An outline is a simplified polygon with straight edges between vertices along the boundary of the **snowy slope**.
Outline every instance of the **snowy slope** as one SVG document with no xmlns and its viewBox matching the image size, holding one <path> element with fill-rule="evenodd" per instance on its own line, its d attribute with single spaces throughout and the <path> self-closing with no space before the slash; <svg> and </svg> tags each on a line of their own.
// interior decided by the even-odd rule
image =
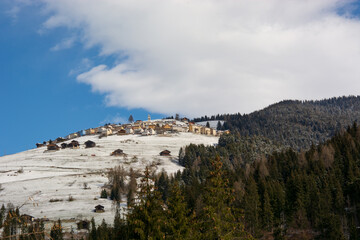
<svg viewBox="0 0 360 240">
<path fill-rule="evenodd" d="M 94 218 L 98 223 L 104 219 L 109 223 L 113 222 L 114 211 L 110 200 L 99 198 L 102 185 L 107 183 L 106 171 L 114 166 L 121 165 L 127 169 L 131 167 L 143 171 L 144 167 L 153 161 L 160 161 L 157 172 L 162 169 L 171 174 L 183 168 L 178 165 L 177 157 L 180 148 L 191 143 L 210 145 L 217 143 L 219 137 L 214 137 L 189 133 L 179 133 L 166 136 L 157 135 L 153 136 L 127 135 L 123 136 L 110 136 L 100 139 L 96 136 L 87 136 L 74 139 L 80 142 L 80 149 L 62 149 L 58 151 L 46 151 L 46 146 L 11 155 L 0 157 L 0 180 L 3 190 L 0 190 L 0 205 L 11 203 L 16 206 L 22 206 L 20 211 L 38 218 L 48 218 L 53 221 L 59 218 L 72 225 L 76 220 Z M 110 153 L 119 148 L 127 154 L 127 158 L 110 156 Z M 97 147 L 85 149 L 83 143 L 89 139 L 96 143 Z M 99 204 L 105 206 L 105 213 L 95 213 L 91 211 Z M 173 157 L 160 157 L 159 152 L 166 149 L 170 150 Z M 132 156 L 137 156 L 138 162 L 131 162 Z M 68 201 L 70 194 L 76 200 Z M 50 202 L 50 198 L 60 200 L 56 202 Z M 89 189 L 84 189 L 85 182 Z"/>
</svg>

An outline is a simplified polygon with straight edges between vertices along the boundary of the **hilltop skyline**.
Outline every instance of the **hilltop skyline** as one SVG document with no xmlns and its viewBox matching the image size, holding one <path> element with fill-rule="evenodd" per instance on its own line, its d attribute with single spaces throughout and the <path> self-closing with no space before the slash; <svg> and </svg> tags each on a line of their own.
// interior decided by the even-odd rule
<svg viewBox="0 0 360 240">
<path fill-rule="evenodd" d="M 253 1 L 169 1 L 165 3 L 156 1 L 94 1 L 5 0 L 0 3 L 0 27 L 3 33 L 0 39 L 2 86 L 0 92 L 1 108 L 3 115 L 0 121 L 2 136 L 0 143 L 0 156 L 32 148 L 35 142 L 45 140 L 90 127 L 95 127 L 108 122 L 125 122 L 131 113 L 136 119 L 146 119 L 149 113 L 155 118 L 161 118 L 178 113 L 182 116 L 193 117 L 226 113 L 249 113 L 285 99 L 313 100 L 339 96 L 358 95 L 360 90 L 359 74 L 360 40 L 359 1 L 322 0 L 318 1 L 281 1 L 277 0 Z"/>
</svg>

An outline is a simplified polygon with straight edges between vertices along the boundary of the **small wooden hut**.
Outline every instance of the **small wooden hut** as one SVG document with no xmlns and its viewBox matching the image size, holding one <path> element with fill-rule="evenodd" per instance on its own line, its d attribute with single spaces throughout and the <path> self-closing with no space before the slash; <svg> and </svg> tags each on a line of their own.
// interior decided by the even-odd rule
<svg viewBox="0 0 360 240">
<path fill-rule="evenodd" d="M 85 144 L 85 148 L 91 148 L 96 146 L 95 142 L 94 142 L 90 140 L 87 141 L 83 144 Z"/>
<path fill-rule="evenodd" d="M 58 137 L 56 140 L 57 143 L 60 143 L 65 141 L 67 140 L 61 137 Z"/>
<path fill-rule="evenodd" d="M 120 129 L 120 131 L 119 129 L 117 134 L 120 135 L 126 135 L 127 133 L 125 129 Z"/>
<path fill-rule="evenodd" d="M 60 148 L 58 145 L 54 144 L 50 144 L 48 145 L 47 146 L 47 150 L 59 150 Z"/>
<path fill-rule="evenodd" d="M 165 151 L 160 152 L 160 156 L 171 156 L 171 153 L 170 155 L 171 151 L 167 150 L 163 150 Z"/>
<path fill-rule="evenodd" d="M 119 149 L 115 150 L 114 152 L 112 152 L 110 156 L 124 156 L 124 154 L 123 150 Z"/>
<path fill-rule="evenodd" d="M 70 142 L 67 146 L 68 148 L 77 149 L 81 146 L 80 145 L 78 141 L 74 140 Z"/>
<path fill-rule="evenodd" d="M 45 145 L 41 143 L 36 143 L 36 146 L 37 148 L 42 147 Z"/>
<path fill-rule="evenodd" d="M 75 224 L 77 224 L 77 226 L 78 230 L 85 229 L 89 230 L 90 222 L 91 221 L 85 220 L 81 220 Z"/>
<path fill-rule="evenodd" d="M 104 207 L 105 206 L 100 205 L 96 205 L 98 206 L 95 206 L 94 212 L 99 213 L 105 212 Z"/>
</svg>

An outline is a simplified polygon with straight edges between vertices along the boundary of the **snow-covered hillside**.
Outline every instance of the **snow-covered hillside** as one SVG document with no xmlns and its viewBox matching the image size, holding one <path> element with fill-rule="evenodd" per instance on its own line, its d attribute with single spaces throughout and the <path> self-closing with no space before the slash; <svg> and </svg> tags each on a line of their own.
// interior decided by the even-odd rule
<svg viewBox="0 0 360 240">
<path fill-rule="evenodd" d="M 99 198 L 102 186 L 108 182 L 106 173 L 108 169 L 121 164 L 127 169 L 131 168 L 143 171 L 146 165 L 154 161 L 160 162 L 157 171 L 164 170 L 169 173 L 173 173 L 183 168 L 178 163 L 177 157 L 180 148 L 191 143 L 210 145 L 217 143 L 218 137 L 186 133 L 178 133 L 176 134 L 147 136 L 131 135 L 118 136 L 114 135 L 99 139 L 98 136 L 86 136 L 75 139 L 81 144 L 79 149 L 62 149 L 58 151 L 47 151 L 45 146 L 12 155 L 0 157 L 0 182 L 2 190 L 0 190 L 0 205 L 11 203 L 16 206 L 21 206 L 20 211 L 38 218 L 47 218 L 54 220 L 61 218 L 65 224 L 73 224 L 80 219 L 91 219 L 93 216 L 98 223 L 104 219 L 109 223 L 113 222 L 114 211 L 111 200 Z M 115 157 L 110 155 L 115 149 L 122 149 L 127 157 Z M 99 204 L 105 206 L 105 213 L 93 213 L 94 206 Z M 89 139 L 97 143 L 95 148 L 85 148 L 83 143 Z M 165 149 L 170 150 L 173 157 L 162 157 L 158 154 Z M 74 201 L 69 201 L 69 196 L 73 197 Z M 132 159 L 136 156 L 137 160 Z"/>
</svg>

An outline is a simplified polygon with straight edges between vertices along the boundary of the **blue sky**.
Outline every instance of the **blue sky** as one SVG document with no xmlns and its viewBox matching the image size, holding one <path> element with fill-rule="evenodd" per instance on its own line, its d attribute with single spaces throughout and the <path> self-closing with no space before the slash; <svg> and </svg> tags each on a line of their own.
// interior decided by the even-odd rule
<svg viewBox="0 0 360 240">
<path fill-rule="evenodd" d="M 177 114 L 192 117 L 222 113 L 249 113 L 284 99 L 314 100 L 337 96 L 360 95 L 360 38 L 359 1 L 345 0 L 296 0 L 292 1 L 272 0 L 185 1 L 129 0 L 2 0 L 0 4 L 0 111 L 0 156 L 17 152 L 34 147 L 36 142 L 52 139 L 79 130 L 98 126 L 107 122 L 123 122 L 132 114 L 135 119 L 146 119 L 148 112 L 155 118 Z"/>
<path fill-rule="evenodd" d="M 57 44 L 62 37 L 69 34 L 67 29 L 62 28 L 39 34 L 42 23 L 46 20 L 46 16 L 35 13 L 40 11 L 38 6 L 26 6 L 15 19 L 6 13 L 12 6 L 7 2 L 0 1 L 0 72 L 1 76 L 0 101 L 1 116 L 0 121 L 0 156 L 26 150 L 34 147 L 36 142 L 40 142 L 80 130 L 101 125 L 107 122 L 126 120 L 131 113 L 135 119 L 146 119 L 149 112 L 142 109 L 131 109 L 105 106 L 103 94 L 92 94 L 90 87 L 84 84 L 79 84 L 76 80 L 76 75 L 71 73 L 82 67 L 82 62 L 84 58 L 90 59 L 93 63 L 113 61 L 111 57 L 99 57 L 97 48 L 84 49 L 80 44 L 76 44 L 70 49 L 59 51 L 49 50 Z M 164 115 L 152 114 L 153 117 L 161 117 Z"/>
</svg>

